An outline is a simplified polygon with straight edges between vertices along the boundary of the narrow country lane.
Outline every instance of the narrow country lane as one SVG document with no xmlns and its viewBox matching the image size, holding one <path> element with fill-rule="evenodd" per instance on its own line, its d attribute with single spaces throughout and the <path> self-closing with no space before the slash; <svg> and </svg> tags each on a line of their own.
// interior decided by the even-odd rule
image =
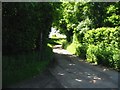
<svg viewBox="0 0 120 90">
<path fill-rule="evenodd" d="M 73 55 L 67 51 L 61 48 L 61 45 L 56 45 L 53 50 L 54 54 L 54 63 L 51 64 L 49 69 L 47 70 L 43 73 L 35 77 L 30 79 L 31 80 L 27 80 L 23 82 L 22 82 L 10 87 L 11 88 L 118 88 L 118 72 L 114 71 L 115 70 L 110 70 L 104 67 L 92 65 L 88 63 L 87 63 L 74 55 Z M 110 89 L 113 90 L 117 90 L 115 89 Z"/>
<path fill-rule="evenodd" d="M 87 63 L 74 55 L 71 54 L 67 51 L 63 49 L 62 50 L 60 45 L 56 45 L 58 46 L 55 46 L 53 50 L 55 54 L 55 60 L 57 60 L 56 63 L 55 67 L 50 69 L 50 71 L 65 88 L 118 88 L 118 72 L 114 71 L 115 70 L 110 70 L 104 67 L 99 66 L 91 65 L 88 63 Z"/>
</svg>

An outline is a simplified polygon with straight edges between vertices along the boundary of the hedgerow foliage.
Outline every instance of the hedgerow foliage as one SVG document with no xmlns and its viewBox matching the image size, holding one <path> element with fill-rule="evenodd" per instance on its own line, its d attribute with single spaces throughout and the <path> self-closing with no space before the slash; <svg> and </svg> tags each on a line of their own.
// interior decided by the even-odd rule
<svg viewBox="0 0 120 90">
<path fill-rule="evenodd" d="M 117 26 L 120 26 L 120 14 L 119 16 L 120 11 L 119 8 L 120 2 L 111 2 L 113 3 L 107 2 L 108 3 L 104 2 L 64 2 L 60 4 L 60 8 L 58 8 L 58 13 L 59 11 L 57 22 L 54 22 L 53 26 L 58 28 L 59 29 L 61 33 L 65 34 L 67 37 L 67 43 L 63 43 L 63 47 L 65 47 L 69 50 L 73 52 L 75 54 L 87 59 L 87 61 L 92 62 L 94 62 L 100 64 L 118 69 L 119 69 L 120 65 L 119 52 L 120 54 L 120 28 Z M 76 51 L 75 49 L 76 47 Z"/>
<path fill-rule="evenodd" d="M 103 43 L 105 47 L 106 46 L 109 46 L 110 45 L 116 48 L 119 48 L 120 50 L 120 28 L 113 28 L 101 27 L 103 28 L 99 28 L 92 30 L 90 30 L 86 32 L 84 38 L 84 42 L 88 44 L 92 44 L 97 45 Z"/>
<path fill-rule="evenodd" d="M 103 27 L 102 28 L 98 28 L 93 30 L 88 30 L 84 35 L 83 39 L 83 43 L 77 48 L 76 49 L 77 52 L 79 56 L 85 56 L 88 62 L 96 63 L 99 64 L 110 67 L 117 69 L 120 69 L 120 27 L 113 28 Z"/>
</svg>

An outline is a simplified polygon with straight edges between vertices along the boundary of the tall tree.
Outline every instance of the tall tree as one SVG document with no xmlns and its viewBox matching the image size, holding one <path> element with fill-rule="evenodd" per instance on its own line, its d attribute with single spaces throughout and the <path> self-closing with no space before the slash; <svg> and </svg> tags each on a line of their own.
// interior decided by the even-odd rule
<svg viewBox="0 0 120 90">
<path fill-rule="evenodd" d="M 50 29 L 50 28 L 52 24 L 52 14 L 53 10 L 51 4 L 49 3 L 35 3 L 29 2 L 31 3 L 15 2 L 5 2 L 7 3 L 3 3 L 2 9 L 3 13 L 2 21 L 3 25 L 3 36 L 2 40 L 3 48 L 3 54 L 15 54 L 23 52 L 28 52 L 36 49 L 39 50 L 40 50 L 41 45 L 40 41 L 42 38 L 42 42 L 43 46 L 46 46 L 46 39 L 48 36 Z"/>
</svg>

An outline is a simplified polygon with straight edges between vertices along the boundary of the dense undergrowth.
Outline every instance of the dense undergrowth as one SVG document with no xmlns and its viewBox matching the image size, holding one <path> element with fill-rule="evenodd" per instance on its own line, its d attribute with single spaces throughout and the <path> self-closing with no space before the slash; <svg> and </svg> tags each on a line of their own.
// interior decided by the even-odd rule
<svg viewBox="0 0 120 90">
<path fill-rule="evenodd" d="M 71 43 L 65 42 L 63 43 L 63 47 L 65 48 L 74 54 L 75 54 L 85 59 L 89 62 L 91 63 L 95 63 L 99 65 L 103 65 L 108 67 L 113 68 L 119 71 L 120 71 L 120 29 L 119 27 L 113 28 L 105 27 L 101 27 L 103 28 L 99 28 L 91 30 L 86 31 L 86 32 L 83 36 L 83 37 L 82 41 L 79 41 L 79 38 L 74 36 L 73 38 L 73 42 Z"/>
</svg>

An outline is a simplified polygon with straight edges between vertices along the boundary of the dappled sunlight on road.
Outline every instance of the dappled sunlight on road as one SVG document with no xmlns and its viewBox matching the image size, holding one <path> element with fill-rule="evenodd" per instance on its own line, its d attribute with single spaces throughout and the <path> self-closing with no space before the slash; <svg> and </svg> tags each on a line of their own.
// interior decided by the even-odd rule
<svg viewBox="0 0 120 90">
<path fill-rule="evenodd" d="M 105 69 L 107 68 L 103 69 L 103 71 L 108 71 L 110 69 Z"/>
<path fill-rule="evenodd" d="M 59 73 L 57 74 L 63 76 L 65 74 L 61 73 Z"/>
<path fill-rule="evenodd" d="M 74 66 L 76 64 L 69 64 L 70 66 Z"/>
<path fill-rule="evenodd" d="M 90 83 L 96 83 L 96 80 L 91 80 Z"/>
<path fill-rule="evenodd" d="M 68 51 L 61 48 L 61 45 L 57 45 L 53 47 L 53 52 L 55 53 L 55 57 L 57 61 L 56 67 L 55 68 L 50 70 L 53 74 L 62 84 L 65 88 L 77 88 L 75 87 L 80 88 L 117 88 L 118 86 L 118 73 L 114 71 L 108 69 L 104 67 L 96 65 L 97 64 L 91 64 L 87 62 L 86 62 L 78 57 L 74 55 L 73 55 L 69 52 Z"/>
<path fill-rule="evenodd" d="M 81 82 L 83 81 L 79 79 L 75 79 L 76 81 Z"/>
</svg>

